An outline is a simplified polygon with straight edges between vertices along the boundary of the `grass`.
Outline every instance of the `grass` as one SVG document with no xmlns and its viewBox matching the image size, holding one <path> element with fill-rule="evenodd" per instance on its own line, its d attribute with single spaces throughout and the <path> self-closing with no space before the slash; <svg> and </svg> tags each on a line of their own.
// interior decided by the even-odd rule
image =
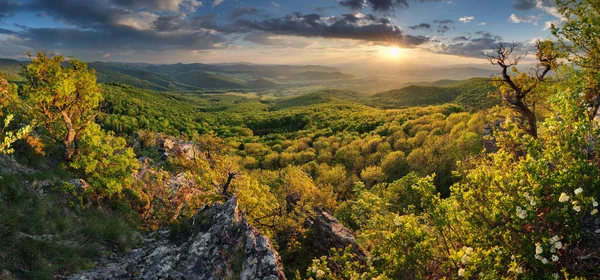
<svg viewBox="0 0 600 280">
<path fill-rule="evenodd" d="M 134 225 L 128 222 L 124 215 L 105 209 L 94 209 L 80 206 L 73 197 L 59 191 L 60 182 L 54 188 L 32 189 L 29 182 L 44 180 L 52 180 L 46 172 L 27 175 L 2 175 L 0 182 L 0 271 L 7 270 L 20 279 L 52 279 L 58 275 L 67 275 L 77 271 L 92 268 L 93 261 L 101 257 L 108 251 L 126 251 L 138 243 L 139 239 Z"/>
</svg>

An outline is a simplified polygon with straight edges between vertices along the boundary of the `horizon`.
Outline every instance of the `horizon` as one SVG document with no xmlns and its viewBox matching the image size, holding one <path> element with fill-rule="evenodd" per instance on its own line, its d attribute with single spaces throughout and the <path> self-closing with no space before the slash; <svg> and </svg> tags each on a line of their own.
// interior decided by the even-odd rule
<svg viewBox="0 0 600 280">
<path fill-rule="evenodd" d="M 229 0 L 204 1 L 190 0 L 154 0 L 150 1 L 118 0 L 89 1 L 85 0 L 0 0 L 0 56 L 13 59 L 24 59 L 27 52 L 47 51 L 86 61 L 162 64 L 191 63 L 216 64 L 247 63 L 267 65 L 316 65 L 373 70 L 418 67 L 428 68 L 458 65 L 487 65 L 481 54 L 501 42 L 514 42 L 521 51 L 529 50 L 537 38 L 550 38 L 549 26 L 563 21 L 553 3 L 547 0 L 517 0 L 500 3 L 478 0 L 443 1 L 439 0 L 416 1 L 368 0 L 310 0 L 301 4 L 294 1 L 263 1 L 253 0 L 244 2 Z"/>
</svg>

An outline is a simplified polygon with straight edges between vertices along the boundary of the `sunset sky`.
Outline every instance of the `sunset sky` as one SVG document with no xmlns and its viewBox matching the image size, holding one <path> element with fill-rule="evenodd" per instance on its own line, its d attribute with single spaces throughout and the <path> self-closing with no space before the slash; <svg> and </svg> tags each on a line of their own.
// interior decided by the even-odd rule
<svg viewBox="0 0 600 280">
<path fill-rule="evenodd" d="M 548 25 L 562 20 L 550 0 L 271 0 L 60 0 L 0 0 L 0 58 L 24 58 L 26 53 L 41 50 L 51 51 L 89 61 L 115 61 L 165 63 L 193 63 L 244 62 L 278 64 L 323 64 L 328 65 L 398 63 L 405 65 L 443 65 L 481 62 L 481 52 L 501 41 L 519 43 L 524 50 L 537 38 L 550 38 Z"/>
</svg>

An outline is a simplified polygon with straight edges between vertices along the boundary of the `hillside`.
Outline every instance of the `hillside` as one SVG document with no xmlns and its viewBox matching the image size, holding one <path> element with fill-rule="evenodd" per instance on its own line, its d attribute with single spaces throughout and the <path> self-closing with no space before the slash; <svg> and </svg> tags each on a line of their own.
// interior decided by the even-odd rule
<svg viewBox="0 0 600 280">
<path fill-rule="evenodd" d="M 295 80 L 336 80 L 349 79 L 353 78 L 353 76 L 339 72 L 330 72 L 310 71 L 306 71 L 308 72 L 303 72 L 291 75 L 287 77 L 288 79 Z"/>
<path fill-rule="evenodd" d="M 278 100 L 275 103 L 271 108 L 271 110 L 278 110 L 291 108 L 296 107 L 308 106 L 312 105 L 338 101 L 343 100 L 355 100 L 362 96 L 358 93 L 350 91 L 338 90 L 321 90 L 306 94 Z"/>
<path fill-rule="evenodd" d="M 499 104 L 499 99 L 488 96 L 489 93 L 494 91 L 495 88 L 491 82 L 491 79 L 483 78 L 474 78 L 462 81 L 443 80 L 422 85 L 412 85 L 399 89 L 376 94 L 362 100 L 365 104 L 381 108 L 398 108 L 416 106 L 422 106 L 437 105 L 447 103 L 455 103 L 474 108 L 484 108 Z"/>
</svg>

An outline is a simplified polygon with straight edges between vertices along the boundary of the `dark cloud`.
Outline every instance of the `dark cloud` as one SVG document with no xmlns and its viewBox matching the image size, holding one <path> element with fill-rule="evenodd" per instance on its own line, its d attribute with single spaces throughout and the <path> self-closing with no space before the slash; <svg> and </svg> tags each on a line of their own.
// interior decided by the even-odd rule
<svg viewBox="0 0 600 280">
<path fill-rule="evenodd" d="M 6 18 L 13 12 L 21 8 L 21 4 L 15 1 L 9 0 L 0 0 L 0 22 L 1 22 Z"/>
<path fill-rule="evenodd" d="M 448 19 L 444 19 L 442 20 L 435 20 L 434 23 L 435 24 L 437 25 L 437 33 L 442 36 L 446 33 L 454 29 L 455 29 L 454 22 L 453 20 Z"/>
<path fill-rule="evenodd" d="M 257 44 L 279 46 L 292 46 L 283 41 L 279 35 L 357 40 L 370 43 L 383 44 L 393 44 L 408 47 L 420 45 L 428 41 L 428 37 L 407 35 L 387 18 L 370 14 L 347 14 L 325 17 L 318 14 L 309 14 L 295 13 L 280 17 L 261 19 L 249 19 L 242 16 L 261 12 L 255 8 L 239 8 L 232 11 L 230 17 L 238 19 L 230 24 L 219 24 L 216 15 L 199 16 L 194 17 L 190 11 L 199 6 L 200 1 L 192 0 L 31 0 L 25 5 L 8 0 L 0 0 L 0 14 L 21 11 L 33 12 L 63 23 L 68 27 L 56 28 L 37 28 L 21 26 L 16 31 L 0 29 L 0 34 L 15 36 L 10 44 L 31 50 L 46 49 L 54 49 L 63 52 L 86 51 L 109 52 L 117 51 L 132 52 L 144 52 L 178 50 L 201 50 L 228 47 L 234 36 Z M 299 40 L 291 39 L 297 45 L 303 45 Z M 372 5 L 375 0 L 368 0 Z"/>
<path fill-rule="evenodd" d="M 422 29 L 431 30 L 431 24 L 426 23 L 422 23 L 417 25 L 407 27 L 411 29 L 413 30 L 417 30 Z"/>
<path fill-rule="evenodd" d="M 112 4 L 125 8 L 132 10 L 140 10 L 140 9 L 152 11 L 166 11 L 177 12 L 182 9 L 186 11 L 195 11 L 196 7 L 202 6 L 202 2 L 198 0 L 107 0 Z M 95 0 L 100 2 L 101 0 Z"/>
<path fill-rule="evenodd" d="M 343 6 L 347 7 L 351 9 L 358 10 L 363 9 L 366 5 L 365 0 L 343 0 L 339 3 Z"/>
<path fill-rule="evenodd" d="M 0 34 L 9 35 L 18 35 L 19 33 L 14 31 L 1 28 L 0 29 Z"/>
<path fill-rule="evenodd" d="M 513 6 L 515 9 L 522 10 L 528 10 L 537 7 L 538 0 L 514 0 Z M 541 2 L 542 6 L 546 7 L 550 7 L 555 6 L 555 0 L 541 0 Z"/>
<path fill-rule="evenodd" d="M 193 6 L 199 3 L 194 0 L 168 0 L 164 1 L 154 0 L 149 1 L 133 0 L 103 0 L 93 1 L 71 0 L 34 0 L 26 6 L 20 7 L 24 10 L 42 13 L 45 16 L 70 25 L 65 28 L 32 28 L 20 25 L 21 30 L 12 34 L 20 38 L 20 45 L 33 49 L 89 50 L 110 51 L 118 50 L 126 51 L 198 50 L 222 47 L 227 44 L 226 39 L 221 35 L 200 28 L 192 29 L 193 24 L 199 26 L 207 24 L 202 19 L 194 20 L 186 20 L 185 12 L 175 13 L 159 13 L 162 15 L 136 10 L 130 10 L 129 6 L 140 4 L 139 8 L 143 7 L 148 9 L 163 8 L 168 11 L 182 7 L 189 4 Z"/>
<path fill-rule="evenodd" d="M 468 41 L 470 40 L 470 37 L 462 36 L 459 36 L 455 37 L 451 40 L 455 42 Z"/>
<path fill-rule="evenodd" d="M 343 6 L 356 10 L 360 10 L 368 6 L 369 6 L 376 12 L 383 12 L 385 13 L 390 12 L 397 7 L 402 8 L 408 8 L 411 3 L 420 2 L 418 3 L 429 2 L 440 2 L 440 0 L 343 0 L 339 2 Z"/>
<path fill-rule="evenodd" d="M 171 15 L 167 15 L 161 16 L 152 23 L 153 27 L 155 30 L 165 32 L 170 31 L 174 31 L 179 30 L 185 27 L 187 24 L 186 20 L 182 16 L 175 14 L 169 14 Z"/>
<path fill-rule="evenodd" d="M 496 46 L 502 42 L 502 38 L 499 36 L 490 33 L 488 32 L 480 31 L 475 33 L 476 36 L 472 37 L 468 37 L 462 36 L 453 38 L 450 42 L 446 43 L 441 43 L 437 51 L 441 53 L 461 56 L 468 57 L 482 57 L 481 53 L 492 48 Z"/>
<path fill-rule="evenodd" d="M 246 15 L 255 14 L 259 12 L 259 9 L 252 7 L 245 7 L 243 8 L 236 8 L 231 11 L 230 16 L 232 18 L 238 18 Z"/>
<path fill-rule="evenodd" d="M 340 39 L 348 39 L 366 41 L 371 42 L 395 44 L 407 47 L 419 45 L 428 41 L 427 37 L 406 35 L 399 27 L 394 25 L 386 18 L 381 18 L 371 15 L 359 16 L 351 14 L 347 14 L 330 17 L 323 17 L 317 14 L 305 14 L 297 13 L 277 18 L 272 18 L 260 21 L 242 20 L 238 21 L 232 26 L 228 27 L 225 31 L 235 33 L 255 31 L 259 31 L 282 35 L 289 35 L 305 37 L 318 37 Z"/>
<path fill-rule="evenodd" d="M 202 32 L 184 33 L 171 33 L 159 32 L 151 30 L 146 31 L 142 31 L 129 27 L 122 26 L 113 28 L 108 31 L 97 31 L 66 28 L 28 28 L 22 31 L 19 36 L 28 40 L 28 47 L 36 49 L 50 49 L 55 48 L 59 49 L 111 51 L 119 50 L 124 51 L 153 51 L 176 50 L 193 50 L 212 49 L 226 42 L 222 36 L 213 34 L 207 31 Z"/>
</svg>

